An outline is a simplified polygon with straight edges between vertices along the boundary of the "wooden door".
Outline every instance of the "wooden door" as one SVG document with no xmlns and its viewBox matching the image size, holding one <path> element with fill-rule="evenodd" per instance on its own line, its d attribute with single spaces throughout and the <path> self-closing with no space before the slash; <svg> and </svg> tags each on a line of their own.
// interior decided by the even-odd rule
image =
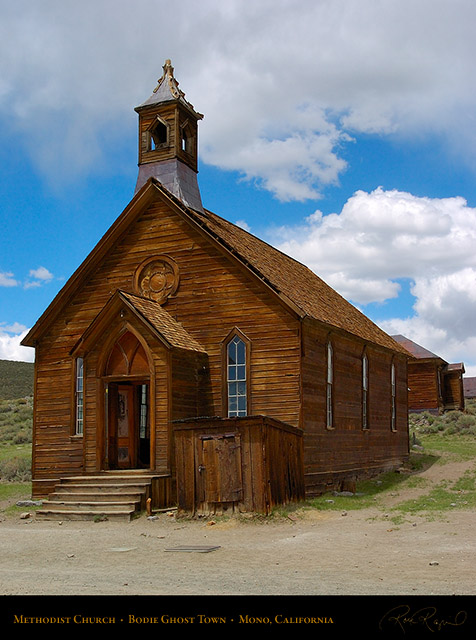
<svg viewBox="0 0 476 640">
<path fill-rule="evenodd" d="M 206 503 L 233 503 L 242 499 L 243 491 L 242 483 L 240 438 L 238 434 L 228 434 L 212 436 L 200 436 L 198 444 L 198 473 L 199 501 Z"/>
<path fill-rule="evenodd" d="M 132 382 L 125 384 L 110 382 L 107 389 L 108 399 L 107 403 L 108 411 L 106 422 L 107 426 L 107 461 L 105 467 L 110 469 L 143 468 L 150 468 L 150 449 L 151 445 L 149 407 L 149 384 Z"/>
<path fill-rule="evenodd" d="M 135 466 L 135 448 L 134 389 L 132 386 L 118 385 L 117 398 L 117 468 L 130 468 Z"/>
</svg>

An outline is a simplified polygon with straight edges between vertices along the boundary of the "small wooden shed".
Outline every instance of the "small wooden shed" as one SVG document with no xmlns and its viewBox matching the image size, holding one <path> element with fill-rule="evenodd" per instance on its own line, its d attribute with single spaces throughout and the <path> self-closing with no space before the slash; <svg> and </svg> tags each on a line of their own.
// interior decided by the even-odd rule
<svg viewBox="0 0 476 640">
<path fill-rule="evenodd" d="M 442 358 L 404 336 L 396 335 L 392 337 L 399 343 L 413 356 L 408 363 L 408 409 L 412 412 L 428 411 L 435 414 L 451 410 L 464 410 L 463 375 L 465 371 L 463 363 L 454 363 L 450 364 Z"/>
<path fill-rule="evenodd" d="M 225 512 L 252 512 L 268 514 L 274 506 L 304 499 L 305 493 L 303 461 L 303 445 L 302 430 L 267 416 L 248 416 L 228 418 L 201 418 L 175 422 L 174 427 L 178 509 L 188 513 L 207 515 Z"/>
</svg>

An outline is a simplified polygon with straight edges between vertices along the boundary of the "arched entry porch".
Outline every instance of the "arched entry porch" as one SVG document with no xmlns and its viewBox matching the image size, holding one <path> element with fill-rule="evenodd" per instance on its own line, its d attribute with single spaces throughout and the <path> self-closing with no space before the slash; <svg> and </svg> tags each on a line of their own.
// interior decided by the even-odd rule
<svg viewBox="0 0 476 640">
<path fill-rule="evenodd" d="M 104 428 L 104 451 L 102 467 L 106 469 L 122 469 L 151 468 L 151 375 L 149 363 L 144 346 L 132 331 L 126 330 L 114 343 L 107 358 L 101 378 L 105 395 L 104 408 L 105 413 Z"/>
</svg>

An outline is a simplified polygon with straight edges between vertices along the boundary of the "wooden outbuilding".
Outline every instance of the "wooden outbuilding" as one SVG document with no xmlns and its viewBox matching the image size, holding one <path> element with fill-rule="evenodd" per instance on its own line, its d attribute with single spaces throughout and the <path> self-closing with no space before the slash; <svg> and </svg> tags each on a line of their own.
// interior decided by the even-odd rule
<svg viewBox="0 0 476 640">
<path fill-rule="evenodd" d="M 412 356 L 408 363 L 408 376 L 409 386 L 408 399 L 409 411 L 414 412 L 428 411 L 436 414 L 451 410 L 464 410 L 464 402 L 463 375 L 465 370 L 463 363 L 448 363 L 444 359 L 402 335 L 394 335 L 394 339 L 402 345 Z"/>
<path fill-rule="evenodd" d="M 36 349 L 33 448 L 33 492 L 36 498 L 51 495 L 50 514 L 55 502 L 73 511 L 65 496 L 68 485 L 92 503 L 94 492 L 106 492 L 103 484 L 123 483 L 149 483 L 148 494 L 156 508 L 177 505 L 190 513 L 227 509 L 268 511 L 274 505 L 354 484 L 356 477 L 398 467 L 408 455 L 407 351 L 303 265 L 239 227 L 203 208 L 197 178 L 198 122 L 201 118 L 179 88 L 169 60 L 151 97 L 136 109 L 139 122 L 139 174 L 133 199 L 52 302 L 22 342 Z"/>
<path fill-rule="evenodd" d="M 464 377 L 463 380 L 464 398 L 470 400 L 476 398 L 476 377 Z"/>
</svg>

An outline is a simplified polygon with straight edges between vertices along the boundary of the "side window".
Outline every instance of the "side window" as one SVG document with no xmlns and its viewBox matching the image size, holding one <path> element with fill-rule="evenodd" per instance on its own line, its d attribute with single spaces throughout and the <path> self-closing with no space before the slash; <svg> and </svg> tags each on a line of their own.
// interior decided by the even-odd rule
<svg viewBox="0 0 476 640">
<path fill-rule="evenodd" d="M 362 360 L 362 429 L 369 429 L 368 411 L 369 383 L 368 358 L 366 354 L 364 354 Z"/>
<path fill-rule="evenodd" d="M 75 375 L 75 435 L 83 435 L 83 422 L 84 400 L 84 365 L 83 358 L 76 358 Z"/>
<path fill-rule="evenodd" d="M 327 429 L 332 429 L 334 420 L 333 413 L 333 371 L 334 367 L 333 358 L 333 349 L 330 341 L 327 345 L 327 373 L 326 396 L 326 425 Z"/>
<path fill-rule="evenodd" d="M 391 370 L 391 427 L 392 431 L 396 431 L 396 374 L 395 365 L 392 361 Z"/>
<path fill-rule="evenodd" d="M 227 344 L 226 349 L 226 371 L 227 379 L 226 383 L 227 399 L 227 416 L 247 416 L 248 391 L 247 368 L 247 345 L 238 335 L 234 335 Z"/>
</svg>

